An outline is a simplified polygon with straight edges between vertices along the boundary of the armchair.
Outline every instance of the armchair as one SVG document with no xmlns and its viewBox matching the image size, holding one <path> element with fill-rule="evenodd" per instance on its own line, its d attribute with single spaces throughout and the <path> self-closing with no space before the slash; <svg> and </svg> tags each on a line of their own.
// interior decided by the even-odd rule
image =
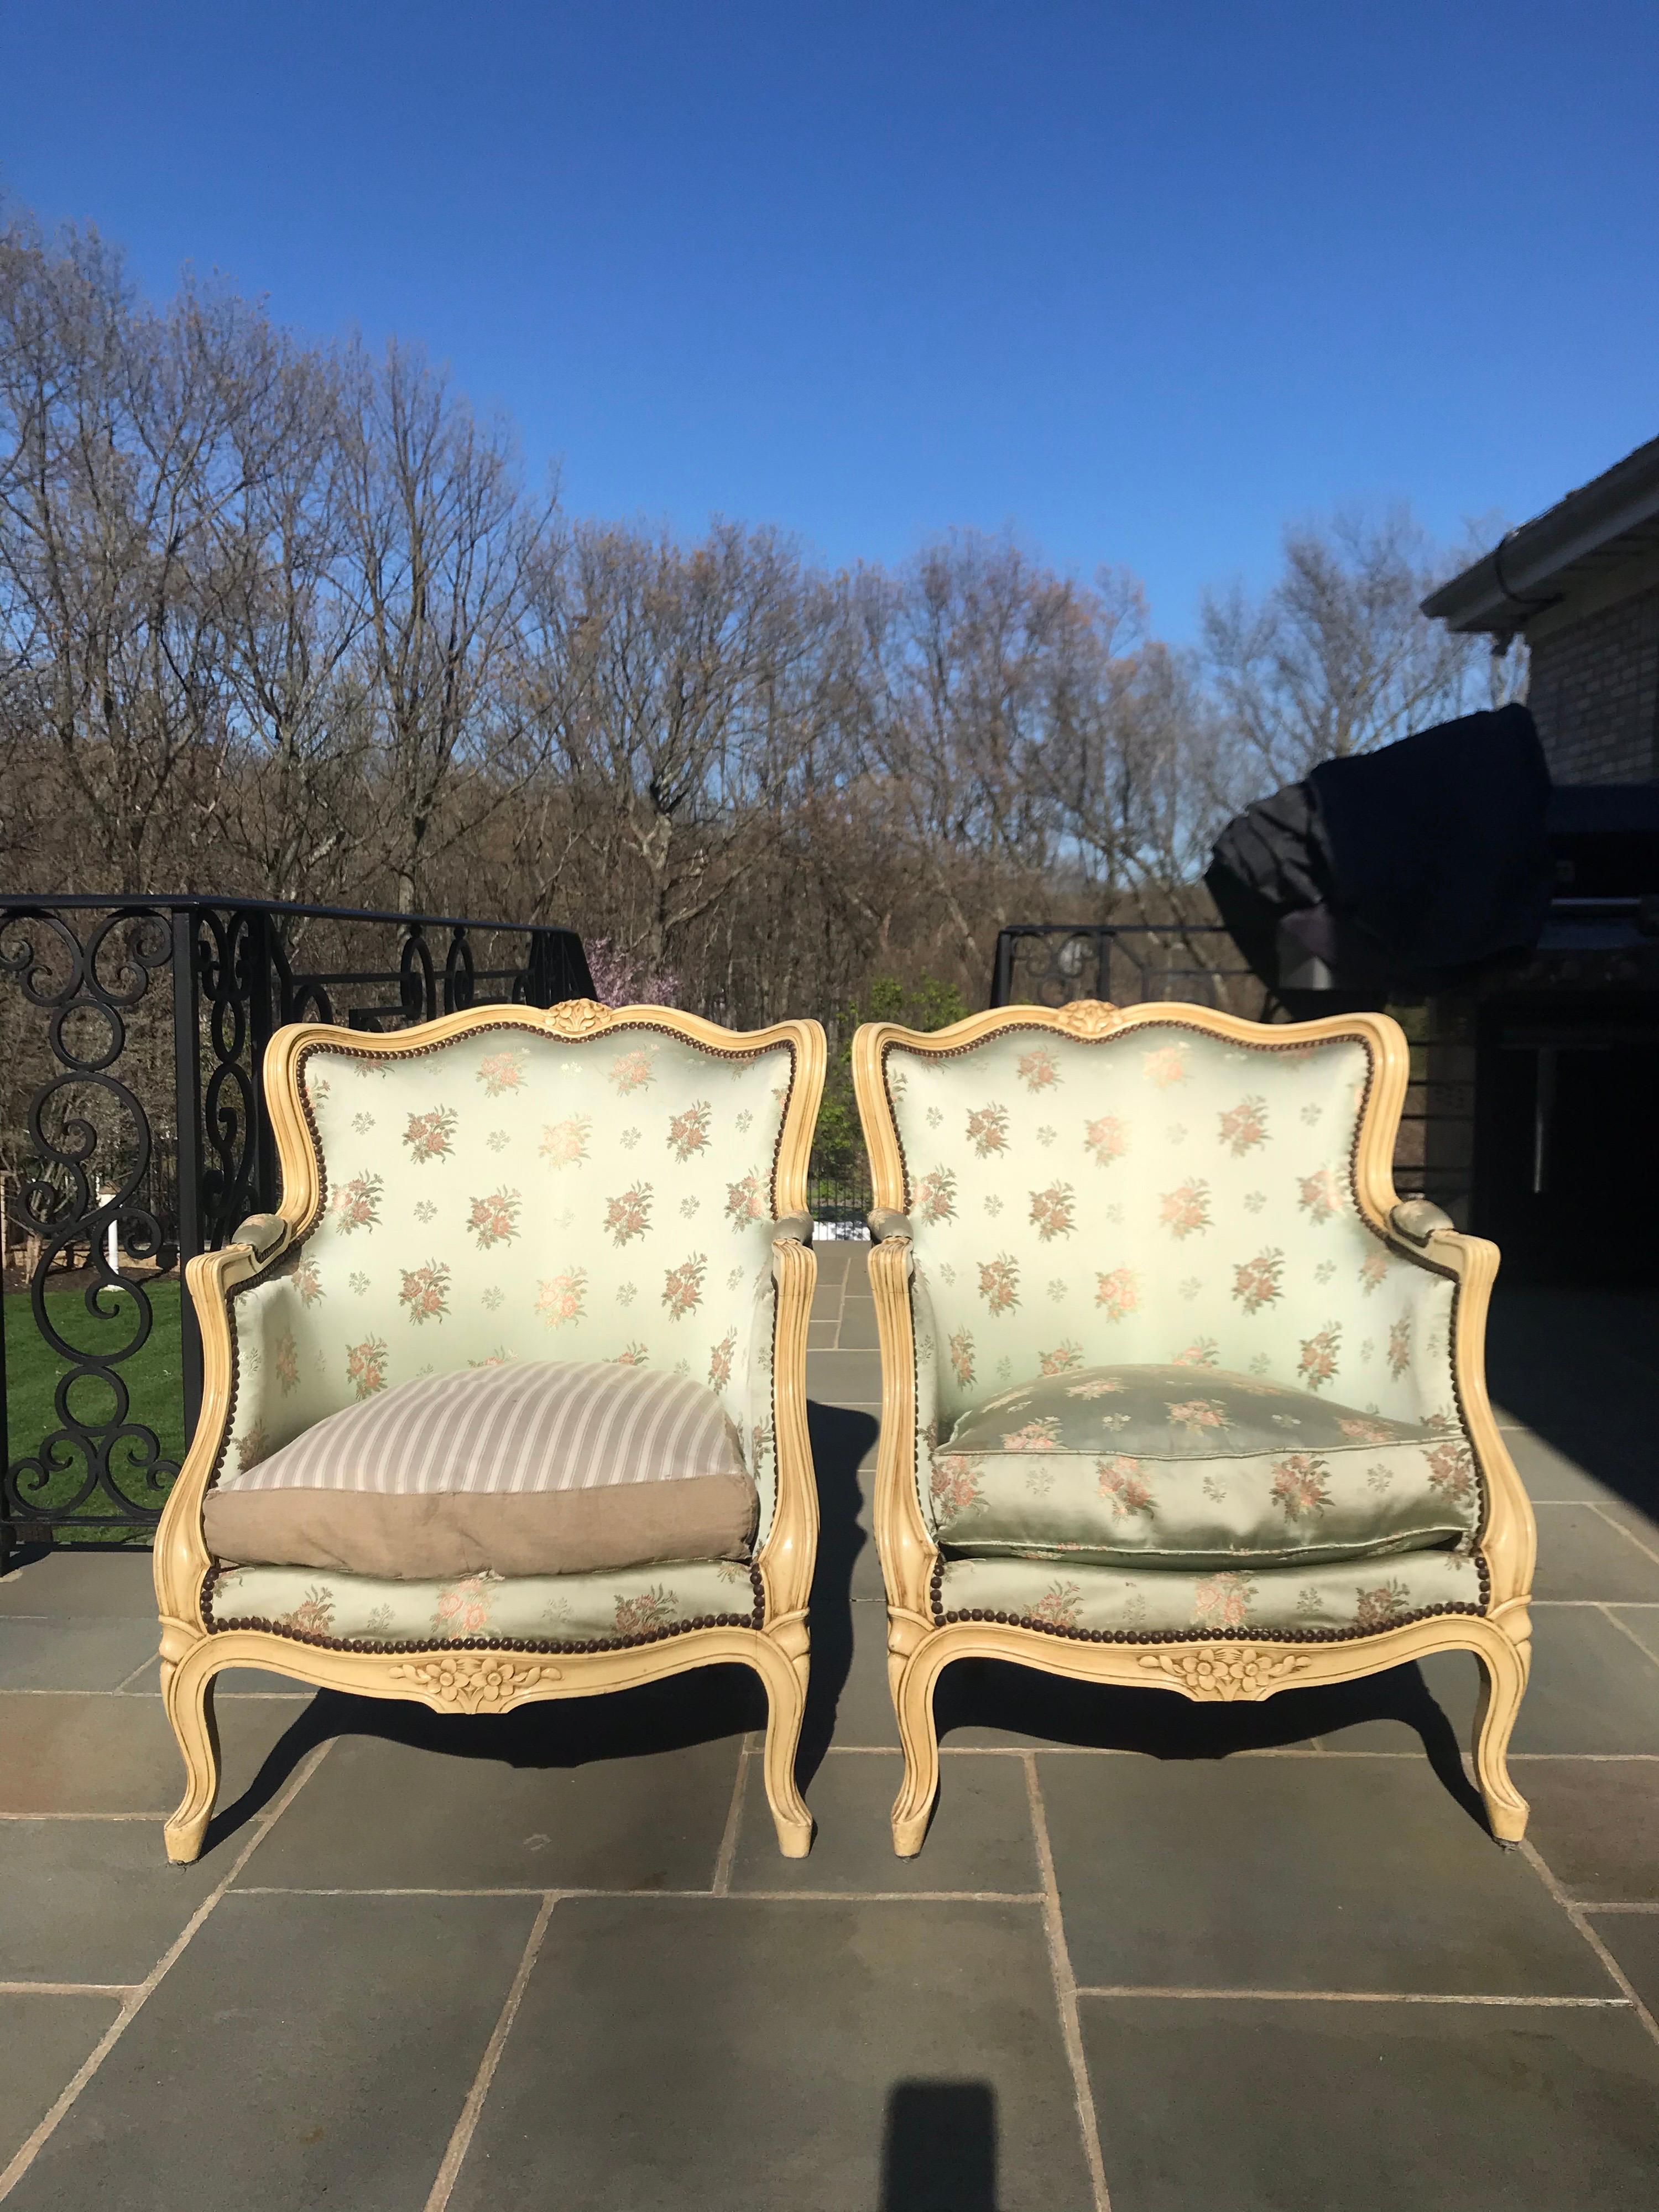
<svg viewBox="0 0 1659 2212">
<path fill-rule="evenodd" d="M 806 1611 L 818 1518 L 805 1416 L 805 1343 L 816 1269 L 804 1204 L 807 1156 L 824 1071 L 823 1032 L 810 1021 L 737 1034 L 684 1012 L 574 1000 L 548 1010 L 480 1007 L 386 1036 L 296 1024 L 271 1038 L 264 1073 L 280 1160 L 283 1202 L 187 1271 L 204 1347 L 203 1410 L 155 1547 L 163 1694 L 189 1778 L 165 1840 L 174 1861 L 197 1856 L 218 1785 L 212 1680 L 225 1666 L 258 1666 L 313 1684 L 467 1713 L 622 1688 L 719 1662 L 749 1664 L 769 1694 L 764 1779 L 783 1853 L 805 1856 L 811 1826 L 793 1774 L 810 1657 Z M 550 1486 L 509 1474 L 494 1440 L 559 1431 L 566 1462 Z M 369 1425 L 396 1403 L 414 1409 L 378 1432 L 392 1468 L 363 1474 Z M 315 1449 L 350 1436 L 327 1464 Z"/>
<path fill-rule="evenodd" d="M 869 1024 L 854 1040 L 854 1082 L 874 1177 L 871 1267 L 884 1371 L 875 1529 L 888 1592 L 890 1674 L 907 1765 L 892 1826 L 900 1856 L 920 1850 L 939 1783 L 933 1692 L 943 1667 L 969 1655 L 1012 1660 L 1088 1681 L 1168 1687 L 1194 1699 L 1261 1699 L 1282 1688 L 1342 1681 L 1453 1646 L 1477 1654 L 1486 1684 L 1474 1742 L 1477 1778 L 1494 1837 L 1518 1843 L 1528 1810 L 1509 1778 L 1504 1753 L 1527 1677 L 1534 1531 L 1530 1507 L 1491 1413 L 1484 1381 L 1484 1324 L 1498 1254 L 1422 1200 L 1396 1201 L 1390 1164 L 1408 1071 L 1405 1038 L 1388 1017 L 1359 1014 L 1276 1027 L 1191 1006 L 995 1009 L 931 1035 Z"/>
</svg>

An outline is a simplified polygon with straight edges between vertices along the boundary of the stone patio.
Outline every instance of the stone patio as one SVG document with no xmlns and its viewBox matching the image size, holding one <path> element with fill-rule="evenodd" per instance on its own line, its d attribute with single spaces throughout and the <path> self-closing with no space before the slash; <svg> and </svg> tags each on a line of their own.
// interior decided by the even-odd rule
<svg viewBox="0 0 1659 2212">
<path fill-rule="evenodd" d="M 880 1575 L 868 1531 L 879 1368 L 861 1247 L 823 1245 L 811 1363 L 823 1527 L 804 1785 L 820 1832 L 805 1863 L 778 1856 L 759 1784 L 757 1689 L 724 1671 L 618 1698 L 471 1721 L 303 1692 L 258 1674 L 220 1678 L 227 1782 L 201 1864 L 168 1868 L 159 1831 L 182 1773 L 157 1696 L 147 1559 L 55 1553 L 0 1579 L 0 2191 L 21 2212 L 216 2210 L 755 2212 L 1188 2212 L 1646 2209 L 1659 2188 L 1659 1300 L 1499 1291 L 1492 1383 L 1541 1524 L 1534 1668 L 1514 1765 L 1534 1817 L 1521 1851 L 1492 1844 L 1462 1765 L 1476 1668 L 1461 1656 L 1334 1692 L 1288 1692 L 1263 1706 L 1196 1709 L 1164 1692 L 1086 1692 L 1018 1670 L 963 1665 L 944 1680 L 945 1778 L 934 1829 L 916 1862 L 891 1856 L 886 1819 L 900 1769 L 885 1680 Z"/>
</svg>

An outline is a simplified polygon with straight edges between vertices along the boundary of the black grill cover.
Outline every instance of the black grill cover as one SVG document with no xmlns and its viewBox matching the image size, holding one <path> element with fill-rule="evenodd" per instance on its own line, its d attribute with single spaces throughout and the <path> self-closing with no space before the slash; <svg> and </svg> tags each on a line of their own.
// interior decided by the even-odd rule
<svg viewBox="0 0 1659 2212">
<path fill-rule="evenodd" d="M 1552 875 L 1546 818 L 1550 781 L 1534 726 L 1525 708 L 1511 706 L 1433 726 L 1376 752 L 1322 763 L 1307 779 L 1250 806 L 1220 835 L 1205 881 L 1230 932 L 1255 972 L 1293 1013 L 1339 1011 L 1381 1003 L 1392 991 L 1422 992 L 1466 979 L 1496 959 L 1535 945 L 1547 915 Z"/>
</svg>

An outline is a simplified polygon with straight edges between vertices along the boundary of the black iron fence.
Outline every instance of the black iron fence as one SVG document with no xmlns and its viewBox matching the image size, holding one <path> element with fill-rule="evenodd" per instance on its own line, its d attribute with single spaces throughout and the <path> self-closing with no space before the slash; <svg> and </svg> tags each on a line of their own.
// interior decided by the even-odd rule
<svg viewBox="0 0 1659 2212">
<path fill-rule="evenodd" d="M 820 1235 L 867 1238 L 866 1216 L 874 1201 L 867 1162 L 861 1152 L 856 1163 L 843 1171 L 835 1174 L 815 1172 L 809 1175 L 807 1206 Z"/>
<path fill-rule="evenodd" d="M 1024 924 L 1003 928 L 997 939 L 990 1003 L 994 1006 L 1025 1003 L 1057 1006 L 1081 999 L 1094 999 L 1121 1005 L 1164 1000 L 1205 1004 L 1262 1017 L 1262 990 L 1237 952 L 1229 933 L 1218 924 L 1121 925 Z"/>
<path fill-rule="evenodd" d="M 16 1540 L 137 1541 L 152 1531 L 200 1407 L 201 1348 L 180 1279 L 185 1260 L 224 1243 L 241 1219 L 276 1202 L 276 1154 L 259 1078 L 264 1043 L 282 1024 L 307 1019 L 386 1030 L 483 1002 L 545 1005 L 593 992 L 581 941 L 568 930 L 441 917 L 216 898 L 21 896 L 0 903 L 0 1139 L 6 1147 L 4 1327 L 0 1331 L 0 1565 Z"/>
</svg>

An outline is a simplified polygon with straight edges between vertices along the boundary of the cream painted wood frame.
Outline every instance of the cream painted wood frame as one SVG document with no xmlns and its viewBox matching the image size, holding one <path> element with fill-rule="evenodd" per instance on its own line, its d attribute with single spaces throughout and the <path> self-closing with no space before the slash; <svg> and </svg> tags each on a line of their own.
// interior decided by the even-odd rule
<svg viewBox="0 0 1659 2212">
<path fill-rule="evenodd" d="M 1151 1003 L 1124 1008 L 1085 1000 L 1058 1009 L 1018 1006 L 987 1012 L 936 1032 L 919 1033 L 884 1023 L 860 1027 L 853 1048 L 855 1090 L 872 1170 L 875 1207 L 902 1215 L 909 1202 L 907 1176 L 884 1070 L 890 1046 L 922 1054 L 953 1054 L 1011 1028 L 1042 1027 L 1089 1042 L 1171 1018 L 1226 1039 L 1279 1044 L 1358 1038 L 1370 1053 L 1373 1072 L 1353 1153 L 1356 1199 L 1363 1217 L 1395 1254 L 1456 1282 L 1453 1354 L 1455 1388 L 1482 1480 L 1486 1514 L 1478 1540 L 1490 1577 L 1486 1613 L 1431 1616 L 1376 1633 L 1315 1644 L 1274 1638 L 1140 1644 L 1075 1642 L 1012 1623 L 935 1621 L 929 1594 L 938 1551 L 923 1520 L 915 1485 L 915 1398 L 910 1240 L 900 1231 L 873 1245 L 869 1261 L 882 1351 L 884 1390 L 874 1524 L 888 1597 L 889 1674 L 905 1758 L 904 1779 L 891 1816 L 895 1851 L 905 1857 L 920 1851 L 937 1792 L 939 1767 L 933 1697 L 941 1669 L 961 1657 L 998 1657 L 1088 1682 L 1168 1688 L 1194 1699 L 1261 1700 L 1279 1690 L 1346 1681 L 1449 1649 L 1472 1650 L 1482 1666 L 1483 1691 L 1474 1730 L 1474 1770 L 1493 1836 L 1508 1845 L 1522 1838 L 1529 1809 L 1508 1776 L 1506 1749 L 1528 1676 L 1535 1528 L 1530 1504 L 1492 1413 L 1485 1378 L 1484 1329 L 1499 1254 L 1493 1243 L 1437 1224 L 1421 1239 L 1404 1234 L 1392 1174 L 1393 1150 L 1409 1076 L 1404 1034 L 1389 1017 L 1360 1013 L 1289 1025 L 1265 1025 L 1190 1004 Z"/>
<path fill-rule="evenodd" d="M 764 1595 L 761 1626 L 698 1628 L 635 1647 L 538 1656 L 532 1648 L 366 1651 L 301 1644 L 270 1632 L 208 1628 L 202 1598 L 212 1563 L 203 1534 L 203 1502 L 226 1443 L 233 1411 L 234 1349 L 229 1293 L 266 1273 L 316 1221 L 321 1189 L 317 1152 L 301 1107 L 296 1070 L 302 1049 L 319 1042 L 392 1058 L 428 1048 L 480 1028 L 505 1026 L 585 1040 L 622 1024 L 649 1026 L 721 1051 L 790 1045 L 795 1063 L 774 1173 L 773 1210 L 781 1229 L 805 1210 L 808 1157 L 825 1073 L 824 1032 L 811 1020 L 738 1033 L 687 1013 L 651 1006 L 612 1008 L 578 999 L 544 1011 L 492 1004 L 384 1036 L 305 1024 L 280 1029 L 265 1051 L 264 1083 L 279 1156 L 283 1197 L 278 1213 L 243 1225 L 258 1237 L 191 1260 L 186 1274 L 204 1342 L 204 1399 L 193 1438 L 160 1524 L 154 1555 L 163 1699 L 187 1769 L 186 1792 L 164 1831 L 169 1858 L 185 1863 L 198 1857 L 218 1788 L 219 1755 L 212 1701 L 213 1678 L 225 1667 L 258 1667 L 319 1687 L 421 1702 L 441 1712 L 501 1712 L 529 1702 L 618 1690 L 711 1664 L 743 1662 L 761 1675 L 769 1699 L 763 1780 L 784 1856 L 806 1855 L 812 1822 L 795 1783 L 794 1765 L 809 1670 L 808 1599 L 818 1537 L 818 1505 L 806 1420 L 805 1346 L 817 1265 L 811 1245 L 791 1231 L 775 1238 L 776 1510 L 757 1560 Z"/>
</svg>

